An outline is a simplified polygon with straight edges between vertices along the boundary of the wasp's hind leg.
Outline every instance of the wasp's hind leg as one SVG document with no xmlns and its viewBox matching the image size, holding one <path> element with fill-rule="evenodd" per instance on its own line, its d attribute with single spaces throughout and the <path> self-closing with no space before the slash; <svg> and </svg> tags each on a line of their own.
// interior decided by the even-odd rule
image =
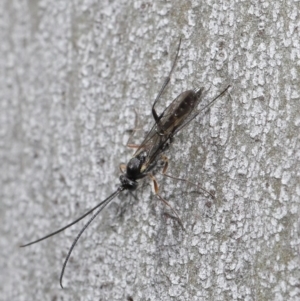
<svg viewBox="0 0 300 301">
<path fill-rule="evenodd" d="M 213 194 L 202 187 L 198 184 L 194 183 L 187 179 L 177 177 L 171 176 L 173 175 L 166 174 L 166 173 L 168 166 L 168 159 L 164 154 L 163 156 L 162 154 L 161 159 L 164 163 L 163 169 L 162 171 L 162 175 L 172 179 L 182 181 L 197 187 L 197 188 L 201 190 L 212 197 L 213 199 L 215 198 L 214 194 Z"/>
<path fill-rule="evenodd" d="M 184 231 L 184 228 L 181 220 L 178 214 L 168 202 L 168 201 L 163 198 L 159 193 L 159 187 L 156 178 L 151 174 L 149 174 L 150 179 L 153 181 L 155 195 L 167 206 L 171 209 L 175 216 L 173 216 L 178 222 Z"/>
</svg>

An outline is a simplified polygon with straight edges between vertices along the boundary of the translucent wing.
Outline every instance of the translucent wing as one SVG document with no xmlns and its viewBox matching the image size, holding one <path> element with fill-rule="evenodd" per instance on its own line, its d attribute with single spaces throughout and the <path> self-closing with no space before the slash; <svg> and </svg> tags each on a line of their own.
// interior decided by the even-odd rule
<svg viewBox="0 0 300 301">
<path fill-rule="evenodd" d="M 158 157 L 167 147 L 170 140 L 181 128 L 192 120 L 198 113 L 192 114 L 192 113 L 197 106 L 200 100 L 203 89 L 201 89 L 197 92 L 190 90 L 186 91 L 182 93 L 176 98 L 173 101 L 163 112 L 158 118 L 158 121 L 154 125 L 143 141 L 134 155 L 134 157 L 139 155 L 142 151 L 147 153 L 147 158 L 144 164 L 143 172 L 147 172 L 148 167 L 150 169 L 153 163 L 157 161 Z"/>
</svg>

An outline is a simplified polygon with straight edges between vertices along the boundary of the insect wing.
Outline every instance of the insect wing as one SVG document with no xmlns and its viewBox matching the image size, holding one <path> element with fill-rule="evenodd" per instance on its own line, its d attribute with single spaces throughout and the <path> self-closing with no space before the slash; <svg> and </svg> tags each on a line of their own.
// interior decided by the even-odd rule
<svg viewBox="0 0 300 301">
<path fill-rule="evenodd" d="M 166 146 L 170 139 L 184 126 L 197 116 L 197 111 L 195 114 L 191 114 L 197 106 L 200 100 L 203 89 L 196 92 L 192 90 L 186 91 L 182 93 L 176 98 L 172 102 L 163 112 L 160 116 L 158 122 L 154 124 L 151 130 L 147 135 L 142 143 L 139 147 L 134 156 L 138 156 L 142 151 L 146 151 L 147 155 L 143 168 L 143 172 L 147 172 L 147 168 L 152 166 L 157 159 L 160 154 L 166 149 Z"/>
<path fill-rule="evenodd" d="M 203 89 L 196 92 L 192 90 L 189 90 L 182 93 L 176 98 L 174 100 L 165 110 L 159 122 L 158 127 L 160 130 L 160 132 L 168 136 L 172 136 L 180 130 L 184 125 L 188 123 L 193 119 L 195 114 L 191 114 L 198 105 L 200 101 Z"/>
<path fill-rule="evenodd" d="M 152 165 L 152 163 L 154 163 L 158 156 L 163 150 L 165 145 L 169 138 L 165 135 L 160 135 L 159 132 L 157 124 L 154 124 L 151 130 L 150 130 L 137 150 L 134 154 L 133 157 L 135 157 L 139 156 L 142 152 L 147 154 L 146 157 L 147 157 L 145 161 L 143 170 L 147 170 L 148 165 Z"/>
</svg>

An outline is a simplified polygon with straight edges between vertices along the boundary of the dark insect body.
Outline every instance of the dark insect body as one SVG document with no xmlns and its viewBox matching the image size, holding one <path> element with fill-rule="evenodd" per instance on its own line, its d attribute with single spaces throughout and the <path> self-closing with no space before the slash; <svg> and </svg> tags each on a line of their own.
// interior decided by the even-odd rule
<svg viewBox="0 0 300 301">
<path fill-rule="evenodd" d="M 152 106 L 152 114 L 155 122 L 152 128 L 148 133 L 141 144 L 137 148 L 135 153 L 126 166 L 126 170 L 120 177 L 120 185 L 115 192 L 73 222 L 54 232 L 37 240 L 21 246 L 24 247 L 34 244 L 57 234 L 72 226 L 96 210 L 97 210 L 88 221 L 77 235 L 70 248 L 63 265 L 60 277 L 60 284 L 63 289 L 62 281 L 65 269 L 71 254 L 80 237 L 86 229 L 104 208 L 116 197 L 124 190 L 128 190 L 132 191 L 138 189 L 138 180 L 148 176 L 153 180 L 156 195 L 168 206 L 170 207 L 178 218 L 178 221 L 181 222 L 177 214 L 172 208 L 167 201 L 158 194 L 158 185 L 151 171 L 157 166 L 158 161 L 164 161 L 163 174 L 165 174 L 168 166 L 168 160 L 164 153 L 172 142 L 174 135 L 194 119 L 199 113 L 207 108 L 217 99 L 228 90 L 229 86 L 203 108 L 200 110 L 196 110 L 202 96 L 203 88 L 196 91 L 192 90 L 185 91 L 172 101 L 172 102 L 162 113 L 158 115 L 155 106 L 163 93 L 170 80 L 171 73 L 173 72 L 178 56 L 180 48 L 181 40 L 180 40 L 172 67 L 159 92 Z M 210 193 L 202 189 L 209 194 Z"/>
</svg>

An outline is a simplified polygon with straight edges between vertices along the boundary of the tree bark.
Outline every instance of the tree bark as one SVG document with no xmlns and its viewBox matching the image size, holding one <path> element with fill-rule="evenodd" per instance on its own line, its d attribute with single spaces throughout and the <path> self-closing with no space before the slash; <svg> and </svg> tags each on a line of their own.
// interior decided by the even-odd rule
<svg viewBox="0 0 300 301">
<path fill-rule="evenodd" d="M 299 91 L 300 39 L 299 2 L 293 1 L 154 1 L 109 1 L 7 0 L 0 3 L 0 52 L 0 122 L 1 194 L 0 209 L 0 300 L 205 300 L 299 300 L 299 253 L 300 167 L 299 136 L 300 118 Z M 179 58 L 168 89 L 158 103 L 159 113 L 182 91 L 204 87 L 206 91 L 199 107 L 204 106 L 229 84 L 233 87 L 179 133 L 167 154 L 169 161 L 168 174 L 189 180 L 199 186 L 157 175 L 161 194 L 178 213 L 184 226 L 182 230 L 170 209 L 155 197 L 147 180 L 141 181 L 139 189 L 132 194 L 124 192 L 105 208 L 83 235 L 74 250 L 64 276 L 64 291 L 59 286 L 59 275 L 69 248 L 85 222 L 81 222 L 54 237 L 25 248 L 18 246 L 43 236 L 71 222 L 115 191 L 119 184 L 119 164 L 128 162 L 133 151 L 125 147 L 131 131 L 135 126 L 135 111 L 137 109 L 142 133 L 153 124 L 151 105 L 171 67 L 180 37 L 182 41 Z M 214 192 L 215 199 L 206 194 L 201 188 Z"/>
</svg>

